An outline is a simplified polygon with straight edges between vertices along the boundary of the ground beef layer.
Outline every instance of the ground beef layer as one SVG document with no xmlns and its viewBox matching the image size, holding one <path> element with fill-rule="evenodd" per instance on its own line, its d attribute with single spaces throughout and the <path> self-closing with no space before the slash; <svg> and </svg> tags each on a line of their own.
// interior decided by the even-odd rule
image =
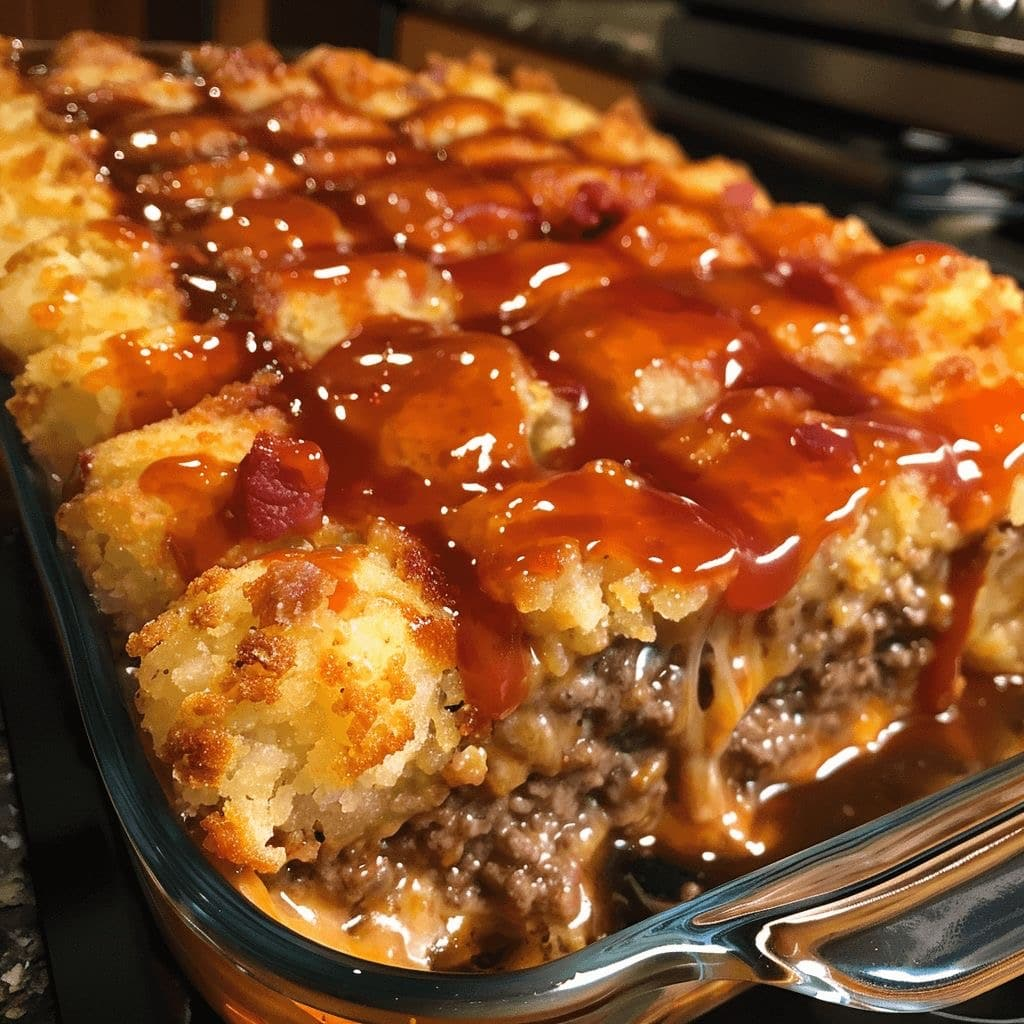
<svg viewBox="0 0 1024 1024">
<path fill-rule="evenodd" d="M 551 774 L 535 771 L 504 795 L 485 787 L 459 786 L 436 809 L 413 817 L 396 834 L 376 844 L 355 847 L 316 866 L 292 866 L 286 879 L 301 902 L 303 887 L 323 887 L 349 907 L 358 928 L 373 926 L 367 910 L 389 908 L 410 876 L 425 882 L 445 915 L 474 922 L 459 943 L 437 950 L 436 966 L 483 969 L 529 963 L 569 953 L 627 920 L 698 891 L 689 874 L 649 858 L 653 834 L 674 788 L 671 766 L 686 675 L 679 652 L 623 640 L 597 656 L 582 660 L 564 679 L 495 727 L 489 748 L 491 759 L 547 764 Z M 823 628 L 804 640 L 820 648 L 821 673 L 803 669 L 773 683 L 750 709 L 733 735 L 724 763 L 733 783 L 748 787 L 780 779 L 801 749 L 838 737 L 868 693 L 883 696 L 897 714 L 908 706 L 919 668 L 930 657 L 931 643 L 915 633 L 913 611 L 897 610 L 878 609 L 838 650 Z"/>
</svg>

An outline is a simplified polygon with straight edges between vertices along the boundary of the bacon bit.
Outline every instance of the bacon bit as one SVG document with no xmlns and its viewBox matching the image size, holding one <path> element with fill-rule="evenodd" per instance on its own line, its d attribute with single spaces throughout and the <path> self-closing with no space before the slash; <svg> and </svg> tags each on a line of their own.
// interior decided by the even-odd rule
<svg viewBox="0 0 1024 1024">
<path fill-rule="evenodd" d="M 732 182 L 723 189 L 720 197 L 723 205 L 736 209 L 749 210 L 753 208 L 758 192 L 756 185 L 749 181 Z"/>
<path fill-rule="evenodd" d="M 247 535 L 261 541 L 275 540 L 291 532 L 308 532 L 320 524 L 329 468 L 320 447 L 310 442 L 281 437 L 262 431 L 256 436 L 252 448 L 240 464 L 236 495 Z"/>
<path fill-rule="evenodd" d="M 783 280 L 788 291 L 797 299 L 835 308 L 844 313 L 856 314 L 865 312 L 871 304 L 865 295 L 850 281 L 841 275 L 834 266 L 821 259 L 781 260 L 774 268 L 775 273 Z"/>
<path fill-rule="evenodd" d="M 620 218 L 641 204 L 624 189 L 616 189 L 607 183 L 595 180 L 582 183 L 577 190 L 568 208 L 568 217 L 570 221 L 585 230 L 596 228 L 611 220 Z"/>
<path fill-rule="evenodd" d="M 856 445 L 848 433 L 840 433 L 824 424 L 811 422 L 799 425 L 792 432 L 791 443 L 814 461 L 822 461 L 843 458 L 846 463 L 852 466 L 856 460 Z"/>
<path fill-rule="evenodd" d="M 77 461 L 78 473 L 82 484 L 87 483 L 95 461 L 95 452 L 91 449 L 85 449 L 79 453 Z"/>
</svg>

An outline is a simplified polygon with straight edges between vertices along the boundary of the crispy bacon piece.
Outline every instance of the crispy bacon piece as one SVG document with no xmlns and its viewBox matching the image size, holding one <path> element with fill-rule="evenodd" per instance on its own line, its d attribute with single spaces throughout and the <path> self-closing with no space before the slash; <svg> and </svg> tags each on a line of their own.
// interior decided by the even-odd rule
<svg viewBox="0 0 1024 1024">
<path fill-rule="evenodd" d="M 556 226 L 574 226 L 585 231 L 598 227 L 607 221 L 613 221 L 634 210 L 646 207 L 654 201 L 656 189 L 653 179 L 642 170 L 637 168 L 617 169 L 560 162 L 553 162 L 515 172 L 513 178 L 532 200 L 542 218 Z"/>
<path fill-rule="evenodd" d="M 256 437 L 251 449 L 239 466 L 236 500 L 248 534 L 257 540 L 271 541 L 293 532 L 305 532 L 315 528 L 321 520 L 329 468 L 321 448 L 310 442 L 282 437 L 261 431 Z"/>
<path fill-rule="evenodd" d="M 619 216 L 629 209 L 605 182 L 594 181 L 582 183 L 569 205 L 568 219 L 582 228 L 587 229 L 598 227 L 606 218 Z"/>
<path fill-rule="evenodd" d="M 749 180 L 733 182 L 725 186 L 721 194 L 721 201 L 724 206 L 742 210 L 750 210 L 754 208 L 759 193 L 755 182 Z"/>
<path fill-rule="evenodd" d="M 846 277 L 834 267 L 820 259 L 796 259 L 778 261 L 773 269 L 784 281 L 788 291 L 797 299 L 835 308 L 844 313 L 855 315 L 868 311 L 872 305 L 869 299 Z"/>
</svg>

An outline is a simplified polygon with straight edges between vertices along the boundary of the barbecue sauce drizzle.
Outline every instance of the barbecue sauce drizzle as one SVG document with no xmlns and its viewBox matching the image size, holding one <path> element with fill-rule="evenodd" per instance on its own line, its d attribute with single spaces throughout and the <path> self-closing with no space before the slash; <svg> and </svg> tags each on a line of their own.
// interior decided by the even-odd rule
<svg viewBox="0 0 1024 1024">
<path fill-rule="evenodd" d="M 293 418 L 294 435 L 321 451 L 330 470 L 323 510 L 347 523 L 388 517 L 427 543 L 448 579 L 448 600 L 459 615 L 459 660 L 477 727 L 505 714 L 522 699 L 529 655 L 517 615 L 481 588 L 505 573 L 556 574 L 568 543 L 639 564 L 660 583 L 712 584 L 735 611 L 758 611 L 780 600 L 827 537 L 852 526 L 858 511 L 896 473 L 915 466 L 972 536 L 1003 513 L 1024 439 L 1024 393 L 1015 381 L 990 390 L 969 384 L 925 413 L 891 407 L 851 379 L 815 376 L 774 343 L 763 320 L 775 310 L 806 334 L 824 317 L 848 331 L 853 315 L 873 305 L 858 285 L 907 264 L 940 266 L 953 252 L 936 245 L 906 246 L 837 266 L 777 259 L 801 229 L 766 240 L 743 233 L 753 189 L 732 185 L 714 200 L 681 204 L 763 255 L 752 267 L 718 270 L 716 242 L 662 240 L 659 202 L 678 202 L 650 168 L 564 162 L 572 147 L 494 123 L 492 132 L 433 151 L 423 143 L 452 121 L 453 101 L 428 104 L 405 121 L 387 123 L 316 100 L 317 110 L 286 99 L 254 114 L 238 114 L 209 96 L 191 115 L 152 115 L 90 98 L 47 93 L 45 74 L 36 78 L 48 103 L 78 131 L 86 110 L 107 141 L 102 161 L 128 215 L 150 226 L 170 249 L 194 320 L 212 318 L 218 345 L 188 362 L 187 401 L 267 362 L 278 342 L 241 343 L 265 271 L 336 269 L 350 254 L 407 252 L 438 266 L 460 294 L 459 331 L 440 333 L 409 322 L 366 323 L 311 369 L 288 365 L 273 400 Z M 166 498 L 180 514 L 170 544 L 185 576 L 197 575 L 244 535 L 244 517 L 231 514 L 233 468 L 188 455 L 155 462 L 142 476 L 143 489 Z M 539 467 L 531 453 L 523 400 L 531 369 L 574 407 L 575 444 Z M 972 553 L 966 586 L 954 582 L 955 622 L 928 677 L 929 700 L 950 691 L 983 563 Z M 630 390 L 647 372 L 667 368 L 702 398 L 689 415 L 659 416 Z M 141 353 L 130 340 L 121 346 L 119 369 L 146 388 L 191 357 Z M 230 195 L 228 172 L 259 178 L 246 199 Z M 466 99 L 454 105 L 494 120 L 492 105 Z M 503 163 L 500 153 L 535 152 L 535 164 Z M 478 527 L 490 515 L 504 524 L 493 536 Z M 144 402 L 133 423 L 165 410 Z M 197 387 L 203 365 L 209 367 L 208 388 Z M 497 159 L 483 154 L 492 135 Z"/>
</svg>

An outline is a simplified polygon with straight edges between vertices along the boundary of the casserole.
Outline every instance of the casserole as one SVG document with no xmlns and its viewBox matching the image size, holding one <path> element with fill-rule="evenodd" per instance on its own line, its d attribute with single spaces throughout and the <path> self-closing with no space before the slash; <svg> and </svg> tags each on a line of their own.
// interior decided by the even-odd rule
<svg viewBox="0 0 1024 1024">
<path fill-rule="evenodd" d="M 720 316 L 728 304 L 750 305 L 750 317 L 759 318 L 774 295 L 785 294 L 785 321 L 792 315 L 790 304 L 814 303 L 823 289 L 841 310 L 834 333 L 842 338 L 852 318 L 866 313 L 851 285 L 820 266 L 795 265 L 784 257 L 793 244 L 831 245 L 851 257 L 858 288 L 887 287 L 922 274 L 935 285 L 921 296 L 923 307 L 884 299 L 898 323 L 902 317 L 927 333 L 937 312 L 964 292 L 982 306 L 1012 306 L 1015 294 L 954 253 L 914 249 L 886 255 L 855 224 L 836 226 L 813 211 L 777 209 L 774 213 L 742 173 L 723 165 L 689 166 L 665 141 L 651 136 L 627 111 L 612 112 L 606 124 L 652 163 L 635 166 L 635 156 L 627 157 L 627 169 L 565 162 L 565 147 L 556 141 L 569 125 L 574 145 L 615 164 L 606 137 L 585 108 L 529 83 L 521 91 L 501 92 L 502 85 L 477 65 L 469 77 L 498 89 L 505 112 L 495 102 L 441 99 L 443 116 L 432 108 L 402 120 L 401 131 L 419 145 L 446 145 L 457 161 L 480 167 L 480 142 L 473 134 L 482 123 L 487 144 L 482 158 L 507 162 L 510 136 L 502 132 L 505 117 L 525 118 L 534 129 L 540 125 L 555 137 L 544 141 L 521 133 L 511 135 L 513 151 L 529 153 L 512 184 L 457 167 L 389 180 L 383 190 L 375 183 L 364 185 L 353 207 L 343 195 L 339 212 L 293 194 L 298 183 L 293 172 L 271 157 L 254 160 L 242 132 L 309 137 L 316 143 L 297 152 L 302 166 L 318 166 L 309 180 L 329 193 L 335 169 L 324 177 L 326 164 L 353 157 L 351 148 L 322 146 L 325 132 L 345 135 L 355 123 L 360 138 L 391 129 L 366 116 L 367 110 L 385 110 L 391 119 L 408 115 L 424 96 L 435 100 L 435 79 L 412 80 L 406 73 L 351 54 L 320 52 L 292 70 L 264 50 L 224 54 L 202 50 L 190 60 L 244 111 L 265 106 L 266 89 L 295 92 L 255 120 L 165 121 L 158 132 L 148 122 L 125 121 L 124 138 L 113 129 L 114 159 L 153 162 L 153 170 L 137 178 L 135 193 L 150 202 L 142 209 L 150 220 L 169 217 L 169 237 L 187 240 L 194 216 L 202 217 L 199 240 L 214 255 L 212 277 L 193 271 L 180 275 L 181 263 L 164 264 L 160 243 L 132 222 L 88 223 L 82 229 L 69 229 L 30 245 L 10 262 L 0 288 L 9 321 L 4 325 L 8 354 L 26 361 L 11 407 L 39 457 L 57 477 L 66 477 L 83 439 L 63 421 L 70 393 L 105 410 L 110 398 L 109 370 L 141 355 L 148 375 L 158 358 L 154 353 L 170 352 L 174 373 L 157 373 L 163 384 L 115 377 L 113 392 L 121 398 L 110 423 L 98 415 L 84 418 L 85 427 L 100 433 L 84 440 L 97 442 L 79 459 L 80 489 L 62 506 L 59 519 L 101 604 L 128 627 L 140 626 L 128 651 L 141 659 L 138 704 L 159 756 L 170 766 L 176 801 L 205 832 L 204 847 L 236 868 L 268 874 L 291 863 L 319 862 L 334 871 L 334 858 L 348 846 L 360 828 L 360 814 L 343 810 L 367 800 L 374 826 L 384 831 L 383 843 L 412 835 L 437 835 L 430 805 L 446 798 L 437 793 L 438 771 L 454 797 L 455 824 L 470 822 L 480 812 L 472 792 L 500 764 L 501 743 L 520 742 L 507 724 L 515 722 L 533 684 L 511 670 L 522 643 L 517 632 L 509 650 L 498 627 L 498 642 L 475 651 L 476 663 L 459 653 L 461 680 L 466 690 L 457 688 L 450 659 L 457 617 L 458 635 L 482 625 L 485 640 L 495 627 L 488 611 L 482 621 L 474 617 L 488 602 L 515 604 L 535 639 L 530 655 L 561 679 L 576 655 L 589 657 L 608 645 L 610 636 L 630 640 L 573 669 L 585 703 L 587 687 L 597 680 L 599 694 L 614 679 L 633 676 L 656 693 L 691 673 L 690 690 L 684 690 L 683 703 L 702 705 L 686 711 L 689 758 L 680 765 L 683 790 L 715 807 L 726 797 L 717 754 L 733 754 L 741 772 L 763 782 L 764 758 L 749 745 L 734 752 L 720 746 L 753 700 L 755 711 L 775 705 L 757 703 L 764 683 L 776 679 L 785 685 L 769 699 L 790 708 L 787 698 L 796 693 L 802 699 L 809 691 L 785 679 L 807 657 L 811 666 L 850 656 L 835 646 L 840 627 L 836 623 L 819 644 L 800 649 L 794 662 L 794 643 L 785 632 L 783 642 L 772 635 L 777 626 L 748 614 L 762 611 L 782 597 L 819 544 L 839 530 L 839 551 L 813 571 L 870 581 L 885 560 L 871 559 L 872 544 L 915 568 L 891 580 L 882 572 L 880 597 L 871 597 L 870 582 L 852 586 L 868 607 L 895 592 L 906 606 L 900 612 L 863 619 L 879 664 L 889 657 L 895 670 L 916 681 L 918 668 L 931 661 L 927 686 L 921 687 L 937 709 L 958 692 L 957 661 L 964 645 L 976 591 L 984 593 L 984 565 L 940 510 L 937 520 L 928 503 L 936 496 L 955 508 L 967 537 L 984 527 L 986 506 L 998 509 L 1006 496 L 986 445 L 970 440 L 951 445 L 933 434 L 928 419 L 906 422 L 857 394 L 783 359 L 781 364 L 757 336 Z M 760 245 L 780 247 L 779 261 L 765 275 L 743 269 L 750 263 L 749 238 L 724 240 L 708 260 L 739 263 L 739 276 L 702 271 L 684 287 L 697 288 L 696 307 L 660 285 L 612 284 L 604 279 L 618 264 L 612 256 L 587 241 L 586 232 L 604 230 L 634 208 L 645 211 L 663 189 L 678 189 L 681 182 L 724 205 L 725 220 L 744 223 Z M 402 248 L 456 261 L 442 262 L 443 272 L 432 276 L 434 263 L 375 255 L 365 278 L 374 302 L 397 303 L 408 321 L 448 319 L 453 302 L 467 326 L 488 310 L 488 284 L 507 285 L 504 276 L 522 255 L 535 300 L 551 278 L 582 271 L 583 286 L 602 285 L 547 312 L 533 336 L 534 324 L 504 317 L 528 306 L 530 300 L 500 304 L 502 335 L 513 334 L 524 349 L 526 339 L 559 346 L 545 354 L 549 363 L 561 363 L 571 376 L 561 387 L 571 395 L 583 377 L 574 412 L 551 384 L 524 363 L 522 353 L 499 336 L 387 324 L 366 326 L 358 306 L 333 303 L 346 292 L 336 284 L 363 281 L 360 245 L 379 245 L 376 234 L 384 227 Z M 251 384 L 230 385 L 218 396 L 164 420 L 166 413 L 189 406 L 199 395 L 179 390 L 184 366 L 214 364 L 213 352 L 241 359 L 241 373 L 247 373 L 244 352 L 264 358 L 259 332 L 236 338 L 229 322 L 211 334 L 185 323 L 183 335 L 172 322 L 181 315 L 168 271 L 179 273 L 180 282 L 213 293 L 233 311 L 238 283 L 251 275 L 260 283 L 251 299 L 257 317 L 276 337 L 296 345 L 307 365 L 253 377 Z M 99 115 L 122 100 L 190 107 L 203 77 L 160 77 L 119 43 L 84 36 L 61 44 L 67 67 L 42 75 L 43 94 L 63 104 L 69 94 L 80 99 L 63 107 L 75 122 L 83 103 L 95 104 Z M 411 468 L 423 476 L 414 486 L 436 487 L 445 503 L 440 514 L 449 515 L 454 484 L 481 496 L 453 513 L 448 548 L 473 554 L 477 574 L 490 574 L 486 597 L 437 544 L 427 557 L 400 532 L 374 525 L 366 534 L 366 544 L 351 535 L 355 522 L 352 506 L 325 505 L 325 458 L 350 491 L 341 488 L 344 499 L 380 491 L 376 508 L 417 531 L 421 504 L 403 508 L 409 478 L 383 476 L 369 491 L 358 473 L 379 468 L 373 446 L 394 443 L 403 473 Z M 605 774 L 609 791 L 597 800 L 584 791 L 570 791 L 604 835 L 605 811 L 628 811 L 648 790 L 661 798 L 665 768 L 657 743 L 613 705 L 602 711 L 615 726 L 582 712 L 569 735 L 583 755 L 583 768 Z M 662 448 L 674 458 L 678 445 L 694 466 L 730 466 L 724 480 L 738 493 L 750 488 L 754 503 L 772 500 L 771 485 L 756 470 L 756 451 L 746 448 L 752 434 L 761 450 L 780 460 L 786 477 L 805 472 L 811 521 L 800 518 L 799 509 L 774 509 L 781 517 L 764 535 L 752 537 L 741 524 L 751 508 L 742 510 L 739 522 L 727 507 L 722 531 L 723 496 L 713 480 L 691 479 L 704 504 L 672 498 L 646 484 L 640 475 L 601 457 L 628 449 L 647 474 L 664 480 Z M 310 613 L 319 636 L 336 634 L 329 685 L 341 684 L 318 729 L 338 715 L 338 737 L 327 732 L 330 757 L 339 757 L 338 740 L 345 764 L 342 787 L 304 768 L 296 775 L 281 747 L 309 727 L 301 722 L 309 707 L 300 696 L 309 674 L 294 673 L 297 631 L 307 626 Z M 619 969 L 647 964 L 665 955 L 661 945 L 651 945 L 659 924 L 620 932 L 594 947 L 595 963 L 575 974 L 572 982 L 565 982 L 554 968 L 504 975 L 505 984 L 532 986 L 533 1005 L 512 1012 L 532 1015 L 599 1012 L 609 994 L 603 977 L 622 943 L 639 943 Z M 621 346 L 599 332 L 626 309 L 643 321 L 696 332 L 698 342 L 711 347 L 706 361 L 702 350 L 678 360 L 652 356 L 648 365 L 638 366 L 624 417 L 616 372 Z M 693 661 L 637 644 L 652 639 L 664 623 L 689 623 L 699 634 L 709 621 L 695 613 L 724 578 L 726 616 L 709 603 L 718 632 L 705 659 L 706 638 L 698 640 Z M 523 899 L 525 945 L 540 940 L 529 956 L 540 959 L 571 951 L 586 941 L 588 917 L 560 904 L 564 934 L 546 926 L 558 917 L 530 918 L 531 899 Z M 431 1003 L 411 992 L 407 1007 L 395 1011 L 409 1017 L 425 1013 L 476 1014 L 486 986 L 466 978 Z M 583 547 L 590 534 L 556 536 L 554 549 L 544 532 L 537 552 L 530 551 L 538 523 L 517 509 L 535 512 L 575 511 L 568 518 L 584 530 L 594 529 L 592 509 L 605 507 L 598 538 Z M 692 942 L 693 932 L 681 927 L 677 951 L 686 965 L 676 977 L 706 977 L 717 958 L 727 950 L 705 936 Z M 832 522 L 852 521 L 867 493 L 895 507 L 896 529 L 915 536 L 909 548 L 888 549 L 885 512 L 870 513 L 848 539 Z M 1001 389 L 969 391 L 972 430 L 993 413 L 984 403 L 1006 402 L 1011 418 L 995 422 L 999 443 L 1016 441 L 1013 429 L 1005 439 L 1001 435 L 1014 425 L 1012 379 Z M 504 784 L 515 829 L 518 804 L 526 803 L 526 812 L 533 813 L 528 796 L 557 805 L 558 765 L 523 793 L 515 781 Z M 444 431 L 465 429 L 463 400 L 480 403 L 480 394 L 494 399 L 486 411 L 495 432 L 475 436 L 451 453 L 453 435 Z M 587 863 L 570 844 L 571 857 L 559 863 L 551 899 L 564 890 L 589 908 L 593 878 L 571 881 L 571 870 Z M 98 353 L 87 348 L 89 330 L 108 331 L 111 300 L 123 326 L 150 318 L 150 322 L 171 321 L 170 334 L 131 330 L 102 341 Z M 531 460 L 572 448 L 569 413 L 578 449 L 598 461 L 570 469 L 531 475 Z M 894 386 L 885 375 L 901 357 L 882 330 L 871 340 L 887 355 L 881 375 L 874 364 L 854 367 L 883 391 Z M 385 647 L 398 635 L 403 661 L 388 658 L 369 672 L 370 689 L 352 665 L 382 643 Z M 441 559 L 450 582 L 458 581 L 455 613 L 437 597 L 429 568 L 430 557 Z M 340 315 L 327 336 L 302 318 L 306 308 L 318 308 L 324 281 L 333 315 Z M 308 91 L 320 89 L 316 73 L 364 111 L 341 114 Z M 569 260 L 553 263 L 557 240 L 508 245 L 535 231 L 545 236 L 567 231 L 576 245 Z M 116 84 L 104 91 L 80 93 L 80 81 L 94 81 L 96 65 L 113 58 L 124 77 L 102 79 Z M 325 438 L 315 399 L 334 402 L 329 420 L 347 422 L 340 449 Z M 938 367 L 945 375 L 934 378 L 966 409 L 959 389 L 966 355 L 949 371 L 940 346 Z M 80 346 L 73 356 L 93 360 L 84 376 L 67 378 L 58 388 L 65 345 Z M 361 650 L 345 639 L 367 601 L 373 606 L 372 636 L 364 631 Z M 471 959 L 488 955 L 488 928 L 500 938 L 501 922 L 493 916 L 476 920 L 486 941 L 470 938 Z M 710 895 L 689 903 L 687 916 L 699 930 L 717 905 Z M 656 569 L 667 541 L 672 573 L 693 573 L 690 590 Z M 540 829 L 539 850 L 522 854 L 539 867 L 558 850 Z M 645 246 L 652 235 L 645 221 L 633 225 L 616 243 L 627 250 L 636 236 Z M 955 581 L 972 580 L 969 595 L 947 595 L 946 578 L 966 555 Z M 746 391 L 739 389 L 721 398 L 717 355 L 735 354 L 724 366 L 724 389 L 743 378 Z M 597 589 L 602 612 L 596 622 L 576 599 Z M 989 548 L 998 567 L 1016 557 L 1013 543 L 998 547 L 998 536 Z M 910 404 L 929 401 L 911 359 Z M 777 735 L 769 713 L 766 742 L 799 747 L 801 736 Z M 276 705 L 284 690 L 293 703 L 290 718 L 276 717 L 260 705 Z M 28 305 L 28 317 L 18 318 L 18 296 L 44 288 L 44 300 Z M 693 422 L 685 421 L 682 437 L 674 437 L 681 402 L 684 417 L 712 401 L 712 407 Z M 815 330 L 811 355 L 830 352 L 836 338 Z M 767 629 L 753 646 L 720 658 L 753 629 Z M 247 884 L 244 874 L 235 876 L 238 887 L 272 911 L 259 886 Z M 241 505 L 222 501 L 223 483 L 237 476 Z M 269 550 L 249 542 L 274 542 L 291 532 L 300 535 L 292 546 Z M 597 359 L 586 359 L 588 343 L 599 338 L 611 377 Z M 523 882 L 514 860 L 511 873 L 497 874 L 498 888 Z M 778 544 L 773 530 L 787 526 L 797 512 L 797 532 Z M 474 741 L 453 752 L 453 743 L 495 734 L 502 742 L 477 746 Z M 271 816 L 267 821 L 261 790 L 269 764 L 276 773 L 266 794 Z M 840 489 L 851 472 L 859 484 L 851 495 L 834 493 L 838 470 Z M 476 459 L 456 464 L 454 479 L 446 479 L 451 464 L 430 462 L 438 456 Z M 570 585 L 556 581 L 554 604 L 544 588 L 568 566 Z M 526 557 L 528 586 L 524 595 L 513 565 Z M 66 263 L 69 275 L 61 278 L 48 302 L 47 281 Z M 552 885 L 550 873 L 525 876 L 526 887 Z M 446 942 L 433 941 L 431 966 L 442 965 Z M 380 802 L 397 778 L 397 811 Z M 306 251 L 323 247 L 335 262 L 320 265 Z M 512 768 L 525 776 L 544 775 L 540 762 Z M 230 375 L 201 380 L 205 389 L 239 375 L 229 359 Z M 149 548 L 143 524 L 155 523 L 160 544 Z M 984 638 L 971 638 L 977 657 L 993 655 Z M 429 299 L 423 306 L 414 272 L 423 271 Z M 559 696 L 571 720 L 581 697 Z M 1013 648 L 1014 621 L 995 624 Z M 417 400 L 428 399 L 418 418 L 401 420 Z M 746 661 L 764 644 L 767 652 L 756 671 Z M 538 724 L 555 717 L 555 707 L 540 703 Z M 669 234 L 679 229 L 679 209 L 667 211 Z M 637 514 L 646 533 L 631 536 L 629 517 Z M 372 688 L 380 680 L 392 687 L 383 703 Z M 845 497 L 845 505 L 817 521 L 830 506 L 821 503 Z M 236 612 L 241 591 L 256 621 L 247 626 L 249 611 Z M 953 652 L 945 650 L 933 630 L 946 629 Z M 660 262 L 666 257 L 656 244 L 643 258 Z M 322 346 L 340 337 L 346 340 L 325 357 Z M 381 977 L 388 972 L 358 968 L 360 978 Z M 433 870 L 421 846 L 417 870 Z M 466 69 L 440 66 L 443 81 Z M 206 685 L 226 670 L 219 694 Z M 480 689 L 481 678 L 493 673 L 494 689 Z M 642 698 L 647 714 L 665 702 Z M 393 143 L 402 160 L 421 158 Z M 923 528 L 926 550 L 915 550 L 916 535 Z M 706 426 L 714 444 L 702 448 L 701 431 Z M 280 193 L 269 205 L 260 196 L 264 190 Z M 370 220 L 360 220 L 356 207 L 369 206 Z M 683 549 L 672 549 L 675 532 L 683 534 Z M 843 626 L 859 636 L 856 615 Z M 217 284 L 218 262 L 231 280 Z M 492 447 L 502 454 L 490 476 Z M 690 260 L 685 245 L 669 257 Z M 274 349 L 279 364 L 288 360 L 287 349 Z M 820 721 L 812 700 L 814 733 L 828 717 Z M 494 879 L 479 871 L 493 898 Z M 426 776 L 426 805 L 416 790 Z M 813 573 L 807 610 L 815 608 Z M 321 732 L 309 756 L 311 765 L 318 754 Z M 588 277 L 586 259 L 592 259 L 597 278 Z M 162 171 L 169 145 L 173 169 Z M 573 810 L 559 821 L 571 831 Z M 638 418 L 646 443 L 637 448 Z M 212 191 L 205 184 L 212 169 L 217 178 Z M 807 410 L 808 404 L 831 410 L 827 415 Z M 416 813 L 426 810 L 427 824 L 416 824 Z M 953 298 L 946 295 L 944 281 L 952 278 Z M 638 559 L 643 568 L 630 573 L 630 559 Z M 193 690 L 198 655 L 200 690 Z M 188 693 L 178 708 L 176 687 Z M 960 486 L 983 479 L 984 489 Z M 241 634 L 220 650 L 225 635 Z M 213 495 L 217 505 L 208 509 L 204 495 Z M 739 420 L 744 429 L 720 431 Z M 921 493 L 922 475 L 933 492 Z M 480 654 L 498 656 L 481 666 Z M 107 382 L 96 391 L 96 372 Z M 457 136 L 467 124 L 474 126 L 469 135 Z M 626 510 L 620 524 L 610 513 Z M 287 416 L 296 417 L 298 440 Z M 717 304 L 709 315 L 700 302 Z M 99 266 L 100 274 L 74 268 Z M 240 796 L 237 780 L 249 777 Z M 530 271 L 530 261 L 539 257 L 539 269 Z M 390 278 L 395 263 L 400 287 Z M 968 461 L 963 451 L 983 453 Z M 495 417 L 513 415 L 510 425 Z M 344 1014 L 359 1011 L 343 1003 Z M 442 917 L 451 924 L 462 914 Z M 160 616 L 169 599 L 179 598 Z"/>
</svg>

